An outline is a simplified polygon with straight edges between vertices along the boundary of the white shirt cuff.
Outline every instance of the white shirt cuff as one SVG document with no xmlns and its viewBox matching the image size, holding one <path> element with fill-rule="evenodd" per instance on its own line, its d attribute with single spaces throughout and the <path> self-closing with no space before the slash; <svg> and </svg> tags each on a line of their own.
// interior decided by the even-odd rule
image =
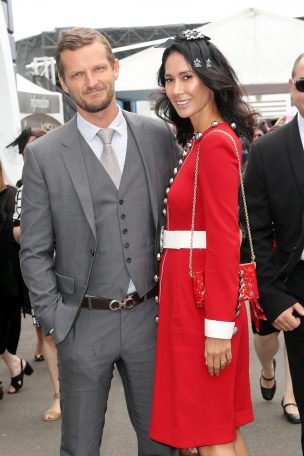
<svg viewBox="0 0 304 456">
<path fill-rule="evenodd" d="M 205 319 L 205 336 L 208 337 L 224 339 L 232 339 L 235 323 L 233 322 L 229 322 Z"/>
</svg>

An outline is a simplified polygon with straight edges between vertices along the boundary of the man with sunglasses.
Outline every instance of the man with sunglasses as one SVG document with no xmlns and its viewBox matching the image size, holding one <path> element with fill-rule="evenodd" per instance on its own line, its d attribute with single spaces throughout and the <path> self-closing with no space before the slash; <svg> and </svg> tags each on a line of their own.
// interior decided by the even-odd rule
<svg viewBox="0 0 304 456">
<path fill-rule="evenodd" d="M 292 121 L 272 132 L 265 135 L 254 144 L 250 155 L 245 178 L 245 189 L 257 266 L 257 272 L 261 304 L 271 324 L 278 330 L 283 330 L 287 349 L 294 392 L 302 423 L 302 450 L 304 455 L 303 423 L 304 419 L 304 52 L 294 62 L 291 78 L 289 82 L 290 93 L 298 112 Z M 242 246 L 242 261 L 248 260 L 248 239 L 244 239 Z M 244 225 L 244 213 L 241 208 L 241 221 Z M 272 247 L 275 240 L 275 248 Z"/>
</svg>

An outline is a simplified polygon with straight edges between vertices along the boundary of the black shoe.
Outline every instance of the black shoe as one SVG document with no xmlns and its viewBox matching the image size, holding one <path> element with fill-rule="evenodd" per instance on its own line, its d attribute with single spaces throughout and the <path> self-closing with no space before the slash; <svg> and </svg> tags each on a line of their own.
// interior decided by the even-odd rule
<svg viewBox="0 0 304 456">
<path fill-rule="evenodd" d="M 34 357 L 34 361 L 36 362 L 40 362 L 44 361 L 44 355 L 42 354 L 35 354 Z"/>
<path fill-rule="evenodd" d="M 261 393 L 263 398 L 268 401 L 272 400 L 276 391 L 276 384 L 275 375 L 271 378 L 267 378 L 262 374 L 262 370 L 261 372 L 260 385 Z M 261 384 L 261 380 L 262 378 L 267 381 L 273 381 L 274 379 L 274 383 L 272 387 L 270 388 L 263 387 Z M 273 359 L 273 365 L 274 371 L 275 373 L 276 365 L 276 361 L 277 360 Z"/>
<path fill-rule="evenodd" d="M 27 361 L 24 368 L 23 367 L 22 359 L 20 357 L 21 370 L 20 374 L 19 374 L 16 376 L 11 378 L 11 385 L 14 389 L 15 391 L 12 392 L 8 391 L 8 394 L 14 394 L 16 393 L 22 388 L 23 384 L 23 379 L 24 375 L 32 375 L 33 371 L 33 369 L 29 363 Z"/>
<path fill-rule="evenodd" d="M 4 394 L 2 385 L 2 381 L 0 381 L 0 401 L 3 397 L 3 393 Z"/>
<path fill-rule="evenodd" d="M 296 414 L 288 413 L 286 409 L 287 407 L 292 405 L 297 407 L 296 403 L 288 403 L 284 404 L 284 396 L 281 402 L 281 405 L 283 409 L 284 415 L 289 422 L 293 424 L 297 424 L 301 423 L 300 417 L 299 413 Z"/>
</svg>

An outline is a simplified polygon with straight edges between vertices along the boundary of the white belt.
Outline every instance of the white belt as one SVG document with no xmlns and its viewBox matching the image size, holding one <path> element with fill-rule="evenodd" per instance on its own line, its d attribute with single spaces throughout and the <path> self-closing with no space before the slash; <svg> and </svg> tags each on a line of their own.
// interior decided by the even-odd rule
<svg viewBox="0 0 304 456">
<path fill-rule="evenodd" d="M 161 235 L 161 249 L 165 248 L 172 249 L 190 249 L 191 245 L 191 238 L 192 240 L 192 248 L 199 249 L 206 249 L 206 231 L 177 231 L 179 230 L 174 231 L 162 230 Z"/>
</svg>

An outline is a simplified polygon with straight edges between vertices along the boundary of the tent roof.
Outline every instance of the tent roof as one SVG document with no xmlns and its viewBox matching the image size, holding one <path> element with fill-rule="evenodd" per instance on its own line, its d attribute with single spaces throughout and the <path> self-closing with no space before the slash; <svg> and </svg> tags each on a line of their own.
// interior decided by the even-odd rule
<svg viewBox="0 0 304 456">
<path fill-rule="evenodd" d="M 35 94 L 53 95 L 58 96 L 58 93 L 56 92 L 49 91 L 41 87 L 25 78 L 19 74 L 17 72 L 16 80 L 17 78 L 17 88 L 18 92 L 34 93 Z"/>
<path fill-rule="evenodd" d="M 197 28 L 211 38 L 213 43 L 223 52 L 235 70 L 242 85 L 246 87 L 249 94 L 278 93 L 288 92 L 287 82 L 290 76 L 291 69 L 294 61 L 299 54 L 303 52 L 304 32 L 304 21 L 280 16 L 262 11 L 258 9 L 250 8 L 222 20 Z M 160 65 L 163 49 L 153 47 L 132 55 L 120 61 L 120 76 L 116 83 L 116 90 L 119 98 L 133 100 L 147 98 L 157 86 L 157 71 Z"/>
</svg>

